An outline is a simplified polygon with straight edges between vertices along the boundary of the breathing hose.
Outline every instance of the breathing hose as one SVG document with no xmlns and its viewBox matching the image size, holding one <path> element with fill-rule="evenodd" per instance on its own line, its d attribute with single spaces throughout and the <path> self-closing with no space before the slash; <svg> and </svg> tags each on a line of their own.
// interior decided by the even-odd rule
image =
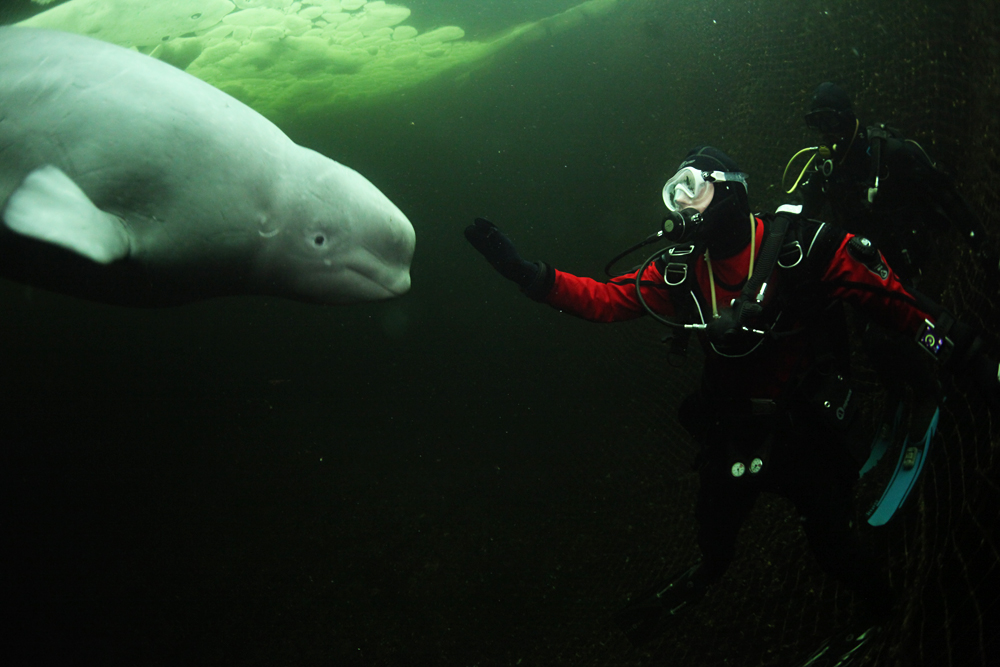
<svg viewBox="0 0 1000 667">
<path fill-rule="evenodd" d="M 808 147 L 800 150 L 792 156 L 786 165 L 782 178 L 782 187 L 787 194 L 792 194 L 797 188 L 806 172 L 815 159 L 818 153 L 814 152 L 801 171 L 799 175 L 790 189 L 785 189 L 785 182 L 789 170 L 794 160 L 807 151 L 818 151 L 819 147 Z"/>
</svg>

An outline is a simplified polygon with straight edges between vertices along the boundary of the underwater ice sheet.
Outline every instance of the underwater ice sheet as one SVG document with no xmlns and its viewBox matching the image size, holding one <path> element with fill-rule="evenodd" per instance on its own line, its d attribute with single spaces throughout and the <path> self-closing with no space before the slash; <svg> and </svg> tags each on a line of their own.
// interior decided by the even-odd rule
<svg viewBox="0 0 1000 667">
<path fill-rule="evenodd" d="M 461 26 L 442 26 L 423 33 L 406 23 L 411 9 L 379 0 L 169 0 L 71 0 L 20 23 L 26 25 L 75 32 L 139 50 L 177 66 L 244 101 L 271 118 L 372 101 L 448 73 L 459 74 L 498 51 L 524 40 L 535 40 L 563 33 L 614 11 L 622 0 L 589 0 L 553 16 L 513 27 L 484 41 L 467 40 Z"/>
</svg>

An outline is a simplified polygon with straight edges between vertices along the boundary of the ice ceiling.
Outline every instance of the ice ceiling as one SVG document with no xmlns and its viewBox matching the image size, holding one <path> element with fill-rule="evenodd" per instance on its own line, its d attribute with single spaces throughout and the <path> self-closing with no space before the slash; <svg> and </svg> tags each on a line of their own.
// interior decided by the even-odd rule
<svg viewBox="0 0 1000 667">
<path fill-rule="evenodd" d="M 139 50 L 177 66 L 244 101 L 272 119 L 339 106 L 365 103 L 419 84 L 448 72 L 459 74 L 490 55 L 521 40 L 534 40 L 561 33 L 613 11 L 621 0 L 589 0 L 553 16 L 517 26 L 486 41 L 469 41 L 460 27 L 444 26 L 422 33 L 405 23 L 411 12 L 407 7 L 376 0 L 71 0 L 20 23 L 78 33 Z"/>
</svg>

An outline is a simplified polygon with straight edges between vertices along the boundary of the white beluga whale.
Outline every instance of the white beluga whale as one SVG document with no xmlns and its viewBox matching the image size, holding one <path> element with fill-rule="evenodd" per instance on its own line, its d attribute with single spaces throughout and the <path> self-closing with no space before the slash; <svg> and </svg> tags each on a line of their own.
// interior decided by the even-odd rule
<svg viewBox="0 0 1000 667">
<path fill-rule="evenodd" d="M 275 295 L 308 302 L 335 304 L 382 299 L 406 293 L 410 285 L 409 269 L 415 242 L 414 230 L 405 215 L 360 173 L 293 142 L 267 119 L 227 94 L 170 65 L 128 49 L 79 35 L 26 27 L 2 27 L 0 37 L 0 276 L 64 293 L 109 303 L 143 306 L 172 305 L 210 297 L 241 294 Z"/>
</svg>

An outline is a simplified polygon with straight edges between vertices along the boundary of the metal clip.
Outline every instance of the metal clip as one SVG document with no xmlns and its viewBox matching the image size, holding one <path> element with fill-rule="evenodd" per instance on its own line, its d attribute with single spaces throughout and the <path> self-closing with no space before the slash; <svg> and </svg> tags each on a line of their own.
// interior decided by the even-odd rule
<svg viewBox="0 0 1000 667">
<path fill-rule="evenodd" d="M 760 304 L 763 300 L 767 286 L 767 282 L 764 282 L 761 287 L 756 297 L 756 303 Z"/>
<path fill-rule="evenodd" d="M 664 281 L 669 286 L 678 286 L 682 284 L 687 280 L 688 270 L 687 264 L 671 262 L 665 265 L 664 270 Z"/>
<path fill-rule="evenodd" d="M 667 249 L 668 254 L 673 257 L 678 257 L 690 255 L 694 250 L 695 246 L 692 244 L 688 244 L 681 246 L 673 246 Z"/>
<path fill-rule="evenodd" d="M 782 248 L 782 253 L 779 257 L 777 262 L 779 267 L 785 269 L 793 268 L 801 263 L 805 255 L 801 245 L 798 240 L 796 240 Z M 793 263 L 783 263 L 783 257 L 788 253 L 795 252 L 797 249 L 797 257 Z"/>
</svg>

